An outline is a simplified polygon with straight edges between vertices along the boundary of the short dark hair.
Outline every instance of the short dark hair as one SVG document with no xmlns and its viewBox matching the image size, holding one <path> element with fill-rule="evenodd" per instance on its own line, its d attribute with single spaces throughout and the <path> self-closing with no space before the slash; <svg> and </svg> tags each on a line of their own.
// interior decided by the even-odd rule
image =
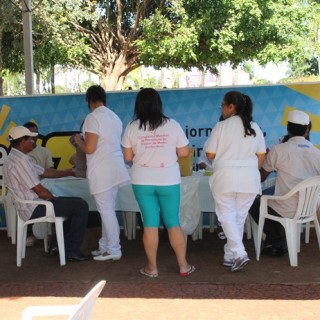
<svg viewBox="0 0 320 320">
<path fill-rule="evenodd" d="M 287 126 L 287 130 L 290 137 L 299 136 L 304 136 L 306 132 L 310 126 L 310 124 L 306 125 L 302 125 L 290 122 L 288 122 Z"/>
<path fill-rule="evenodd" d="M 86 101 L 89 102 L 87 103 L 100 101 L 101 102 L 106 106 L 106 93 L 104 89 L 99 85 L 93 85 L 89 87 L 86 92 Z"/>
<path fill-rule="evenodd" d="M 13 140 L 10 141 L 10 146 L 14 148 L 17 148 L 23 140 L 26 140 L 30 138 L 30 136 L 24 136 L 17 139 Z"/>
<path fill-rule="evenodd" d="M 23 126 L 29 129 L 32 128 L 37 128 L 38 130 L 38 127 L 36 123 L 29 121 L 31 122 L 26 122 Z"/>
</svg>

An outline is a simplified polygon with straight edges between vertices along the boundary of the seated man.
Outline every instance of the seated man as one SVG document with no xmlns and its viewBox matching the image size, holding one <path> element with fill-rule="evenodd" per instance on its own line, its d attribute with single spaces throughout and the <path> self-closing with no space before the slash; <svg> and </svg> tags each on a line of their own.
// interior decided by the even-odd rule
<svg viewBox="0 0 320 320">
<path fill-rule="evenodd" d="M 206 155 L 206 152 L 205 152 L 208 142 L 208 138 L 205 142 L 202 150 L 198 160 L 198 168 L 202 170 L 204 169 L 208 170 L 212 170 L 213 169 L 212 164 L 212 160 L 209 160 Z"/>
<path fill-rule="evenodd" d="M 300 182 L 308 178 L 315 176 L 320 175 L 320 151 L 311 144 L 306 138 L 309 132 L 308 128 L 310 121 L 309 116 L 304 112 L 297 110 L 293 110 L 288 113 L 288 120 L 287 129 L 289 137 L 288 141 L 273 146 L 268 153 L 264 163 L 260 171 L 262 183 L 273 170 L 277 172 L 275 187 L 275 195 L 283 196 L 287 193 Z M 266 219 L 264 226 L 264 233 L 266 234 L 265 245 L 261 253 L 273 256 L 281 256 L 287 252 L 286 242 L 282 225 L 278 222 Z M 286 217 L 293 217 L 297 206 L 297 197 L 292 197 L 284 202 L 280 202 L 273 200 L 269 202 L 268 212 L 274 215 Z M 259 217 L 260 197 L 257 197 L 249 211 L 254 220 L 258 223 Z"/>
<path fill-rule="evenodd" d="M 81 261 L 90 259 L 92 256 L 85 256 L 80 253 L 80 249 L 86 229 L 88 217 L 88 205 L 82 198 L 56 197 L 48 190 L 41 185 L 39 177 L 44 178 L 56 178 L 63 177 L 71 173 L 61 170 L 56 170 L 52 168 L 45 169 L 34 163 L 27 154 L 32 150 L 34 142 L 33 137 L 37 136 L 37 133 L 33 133 L 28 129 L 22 126 L 10 128 L 9 135 L 9 139 L 11 143 L 11 150 L 3 166 L 3 174 L 7 186 L 22 199 L 31 200 L 44 199 L 53 203 L 56 215 L 68 218 L 65 223 L 65 245 L 66 259 L 69 261 Z M 20 217 L 25 220 L 37 218 L 45 215 L 45 207 L 42 205 L 35 206 L 31 205 L 20 205 L 18 208 Z"/>
<path fill-rule="evenodd" d="M 28 153 L 29 156 L 33 159 L 35 163 L 39 165 L 45 169 L 54 167 L 54 164 L 50 150 L 37 144 L 38 135 L 34 137 L 34 141 L 33 150 Z M 35 226 L 31 225 L 28 226 L 28 234 L 26 242 L 26 246 L 29 247 L 34 246 L 35 243 L 37 239 L 33 234 L 33 230 L 36 235 L 38 229 L 39 231 L 40 227 L 40 226 L 36 224 Z M 38 134 L 38 126 L 33 122 L 28 122 L 23 125 L 23 126 L 29 129 L 30 131 Z"/>
<path fill-rule="evenodd" d="M 35 162 L 35 163 L 39 165 L 45 169 L 54 167 L 54 163 L 53 162 L 51 153 L 49 149 L 36 144 L 38 137 L 37 139 L 37 135 L 34 139 L 33 149 L 28 154 Z M 32 132 L 37 134 L 38 136 L 38 126 L 33 122 L 28 122 L 23 125 L 23 126 L 27 128 Z"/>
</svg>

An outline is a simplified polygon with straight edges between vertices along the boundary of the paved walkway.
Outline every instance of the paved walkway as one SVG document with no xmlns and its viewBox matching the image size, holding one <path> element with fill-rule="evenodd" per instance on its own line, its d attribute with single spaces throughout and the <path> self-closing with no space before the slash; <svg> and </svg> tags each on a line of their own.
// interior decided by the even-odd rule
<svg viewBox="0 0 320 320">
<path fill-rule="evenodd" d="M 197 271 L 189 277 L 183 278 L 178 276 L 178 271 L 174 256 L 164 233 L 162 233 L 159 249 L 159 277 L 151 279 L 140 275 L 138 271 L 145 261 L 140 232 L 137 240 L 129 241 L 122 238 L 123 258 L 119 261 L 68 263 L 60 268 L 58 256 L 51 256 L 44 253 L 42 242 L 38 241 L 35 247 L 27 249 L 27 255 L 20 268 L 16 268 L 15 255 L 15 246 L 11 245 L 4 231 L 0 231 L 0 247 L 2 254 L 0 269 L 0 295 L 1 319 L 20 319 L 24 308 L 29 305 L 62 304 L 77 303 L 95 283 L 102 279 L 107 279 L 107 284 L 98 300 L 94 319 L 218 319 L 317 319 L 320 312 L 320 254 L 313 230 L 309 244 L 302 244 L 299 256 L 299 266 L 295 268 L 290 267 L 288 256 L 278 258 L 262 257 L 259 262 L 255 260 L 254 248 L 252 240 L 246 240 L 245 244 L 252 261 L 242 272 L 234 273 L 221 265 L 223 252 L 223 241 L 219 239 L 215 233 L 204 232 L 203 240 L 193 241 L 188 239 L 188 260 L 197 267 Z M 95 229 L 88 230 L 84 246 L 88 252 L 96 246 L 97 234 Z"/>
</svg>

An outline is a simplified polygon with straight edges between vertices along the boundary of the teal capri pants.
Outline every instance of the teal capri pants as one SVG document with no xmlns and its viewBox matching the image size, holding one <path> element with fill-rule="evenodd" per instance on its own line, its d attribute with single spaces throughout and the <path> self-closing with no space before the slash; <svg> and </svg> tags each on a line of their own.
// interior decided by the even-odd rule
<svg viewBox="0 0 320 320">
<path fill-rule="evenodd" d="M 142 214 L 144 227 L 154 227 L 158 228 L 160 224 L 160 217 L 161 215 L 164 224 L 167 229 L 180 226 L 179 218 L 180 198 L 180 184 L 166 186 L 144 185 L 139 185 L 133 184 L 132 186 L 135 197 L 139 205 Z"/>
</svg>

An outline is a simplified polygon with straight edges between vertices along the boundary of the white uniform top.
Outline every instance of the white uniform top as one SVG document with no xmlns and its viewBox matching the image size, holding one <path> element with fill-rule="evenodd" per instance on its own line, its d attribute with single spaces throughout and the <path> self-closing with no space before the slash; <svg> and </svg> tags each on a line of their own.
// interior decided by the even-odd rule
<svg viewBox="0 0 320 320">
<path fill-rule="evenodd" d="M 198 164 L 203 163 L 205 163 L 206 167 L 206 168 L 211 169 L 212 169 L 213 165 L 212 164 L 212 160 L 209 160 L 206 155 L 206 151 L 209 139 L 205 141 L 204 145 L 198 160 Z"/>
<path fill-rule="evenodd" d="M 108 190 L 115 186 L 119 186 L 131 181 L 125 165 L 121 148 L 121 144 L 122 123 L 118 116 L 108 108 L 102 106 L 97 108 L 86 117 L 83 127 L 83 133 L 89 132 L 98 135 L 97 147 L 94 153 L 86 155 L 87 159 L 87 177 L 89 182 L 90 192 L 93 194 L 97 194 Z"/>
<path fill-rule="evenodd" d="M 263 169 L 269 172 L 277 171 L 275 190 L 275 195 L 284 195 L 300 182 L 313 176 L 320 175 L 320 151 L 312 145 L 313 144 L 303 137 L 291 137 L 286 143 L 278 144 L 272 147 L 269 152 L 263 165 Z M 298 195 L 285 201 L 278 202 L 276 201 L 270 201 L 269 206 L 282 216 L 290 218 L 295 214 L 296 206 L 297 208 Z"/>
<path fill-rule="evenodd" d="M 50 150 L 44 147 L 37 145 L 32 151 L 27 154 L 35 161 L 35 163 L 46 169 L 54 167 L 54 162 L 53 164 L 52 156 Z"/>
<path fill-rule="evenodd" d="M 187 146 L 189 142 L 184 133 L 180 125 L 173 119 L 169 119 L 161 126 L 154 131 L 139 129 L 139 120 L 135 120 L 127 125 L 122 141 L 122 145 L 127 148 L 132 148 L 134 154 L 131 178 L 132 184 L 149 185 L 170 185 L 179 184 L 181 181 L 179 166 L 177 160 L 176 148 Z"/>
<path fill-rule="evenodd" d="M 265 142 L 262 131 L 256 123 L 252 121 L 251 126 L 256 131 L 256 136 L 244 136 L 245 132 L 241 118 L 238 116 L 233 116 L 225 120 L 216 124 L 212 131 L 207 147 L 206 152 L 215 154 L 213 165 L 213 174 L 210 178 L 209 182 L 213 193 L 224 193 L 233 192 L 252 193 L 261 194 L 261 180 L 259 171 L 257 154 L 262 154 L 266 152 Z"/>
</svg>

